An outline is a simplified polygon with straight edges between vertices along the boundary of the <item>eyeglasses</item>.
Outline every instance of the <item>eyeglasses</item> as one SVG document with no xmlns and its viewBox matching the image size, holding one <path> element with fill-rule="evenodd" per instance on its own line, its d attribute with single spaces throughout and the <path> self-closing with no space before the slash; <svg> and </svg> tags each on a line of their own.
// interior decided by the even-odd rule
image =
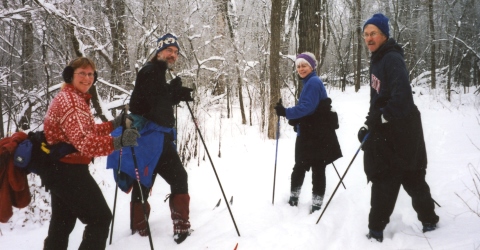
<svg viewBox="0 0 480 250">
<path fill-rule="evenodd" d="M 179 55 L 179 51 L 178 50 L 174 50 L 170 48 L 166 48 L 165 50 L 169 53 L 172 54 Z"/>
<path fill-rule="evenodd" d="M 362 37 L 365 39 L 369 37 L 372 37 L 373 38 L 380 34 L 380 33 L 375 31 L 373 32 L 369 33 L 371 34 L 366 33 L 362 34 Z"/>
<path fill-rule="evenodd" d="M 73 74 L 77 74 L 84 78 L 88 76 L 90 78 L 94 78 L 94 73 L 88 73 L 88 74 L 84 72 L 78 72 L 80 73 L 75 73 Z"/>
</svg>

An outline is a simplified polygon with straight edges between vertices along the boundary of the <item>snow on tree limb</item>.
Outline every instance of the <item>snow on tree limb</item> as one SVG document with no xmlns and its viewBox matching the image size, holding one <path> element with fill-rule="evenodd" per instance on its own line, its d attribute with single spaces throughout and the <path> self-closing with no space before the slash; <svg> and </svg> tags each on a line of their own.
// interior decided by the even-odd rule
<svg viewBox="0 0 480 250">
<path fill-rule="evenodd" d="M 65 21 L 76 27 L 87 30 L 94 31 L 96 30 L 95 27 L 87 27 L 79 23 L 78 22 L 74 17 L 69 15 L 65 15 L 65 11 L 56 8 L 53 4 L 47 3 L 46 3 L 42 0 L 34 0 L 35 3 L 41 7 L 48 13 L 52 15 L 56 16 Z"/>
<path fill-rule="evenodd" d="M 4 10 L 0 10 L 0 20 L 3 19 L 23 20 L 24 20 L 24 18 L 21 14 L 25 12 L 28 12 L 33 10 L 35 9 L 29 6 L 25 6 L 25 7 L 18 9 L 12 9 Z"/>
</svg>

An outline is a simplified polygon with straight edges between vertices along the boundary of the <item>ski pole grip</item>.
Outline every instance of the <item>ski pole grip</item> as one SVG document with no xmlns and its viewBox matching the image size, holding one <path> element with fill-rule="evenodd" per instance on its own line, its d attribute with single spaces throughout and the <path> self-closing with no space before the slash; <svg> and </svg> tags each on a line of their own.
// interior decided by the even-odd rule
<svg viewBox="0 0 480 250">
<path fill-rule="evenodd" d="M 121 111 L 123 112 L 122 117 L 122 123 L 121 125 L 123 129 L 124 132 L 126 128 L 127 129 L 131 127 L 131 125 L 132 121 L 128 118 L 128 114 L 129 106 L 128 104 L 125 104 L 124 109 Z"/>
</svg>

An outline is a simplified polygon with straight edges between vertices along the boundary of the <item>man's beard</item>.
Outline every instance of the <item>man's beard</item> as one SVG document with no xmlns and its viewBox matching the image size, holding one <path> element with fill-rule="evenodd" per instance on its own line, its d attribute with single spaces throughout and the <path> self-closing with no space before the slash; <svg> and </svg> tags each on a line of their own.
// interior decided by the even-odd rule
<svg viewBox="0 0 480 250">
<path fill-rule="evenodd" d="M 165 61 L 167 64 L 167 68 L 172 71 L 173 71 L 175 67 L 175 63 L 171 63 L 167 61 L 169 60 L 166 60 L 169 58 L 163 58 L 159 59 L 157 56 L 156 60 L 159 61 Z"/>
</svg>

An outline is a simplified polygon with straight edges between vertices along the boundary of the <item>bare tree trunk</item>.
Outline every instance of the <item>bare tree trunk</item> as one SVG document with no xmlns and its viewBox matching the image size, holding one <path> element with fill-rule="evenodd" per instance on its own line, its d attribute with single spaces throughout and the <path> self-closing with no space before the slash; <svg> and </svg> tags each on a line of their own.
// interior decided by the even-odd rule
<svg viewBox="0 0 480 250">
<path fill-rule="evenodd" d="M 280 97 L 280 83 L 279 74 L 280 56 L 279 54 L 280 50 L 281 36 L 282 26 L 281 19 L 282 21 L 281 12 L 281 0 L 272 0 L 271 19 L 271 30 L 270 53 L 270 103 L 269 112 L 268 135 L 268 139 L 275 139 L 276 135 L 276 120 L 277 116 L 274 110 L 275 104 L 279 101 Z"/>
<path fill-rule="evenodd" d="M 453 55 L 454 53 L 458 35 L 460 31 L 462 26 L 461 25 L 463 20 L 465 16 L 465 11 L 466 13 L 467 9 L 464 5 L 464 7 L 460 16 L 454 23 L 456 27 L 456 31 L 453 37 L 452 38 L 450 51 L 449 58 L 447 78 L 447 89 L 446 87 L 447 95 L 447 99 L 450 103 L 451 99 L 451 91 L 452 71 L 454 67 L 453 66 L 454 62 L 453 61 Z"/>
<path fill-rule="evenodd" d="M 240 111 L 241 111 L 242 124 L 247 124 L 245 111 L 243 100 L 243 81 L 241 77 L 241 74 L 238 63 L 238 58 L 239 57 L 235 56 L 237 63 L 236 67 L 238 90 Z"/>
<path fill-rule="evenodd" d="M 23 59 L 22 66 L 22 87 L 25 89 L 30 89 L 37 85 L 36 82 L 35 72 L 35 68 L 33 64 L 34 52 L 34 37 L 32 19 L 31 15 L 28 11 L 23 15 L 25 15 L 25 19 L 23 23 L 22 38 L 22 61 Z M 23 0 L 22 3 L 24 5 L 33 4 L 28 0 Z"/>
<path fill-rule="evenodd" d="M 299 40 L 298 53 L 302 53 L 308 51 L 314 54 L 318 61 L 320 57 L 320 43 L 319 41 L 321 32 L 321 16 L 320 18 L 321 1 L 299 0 L 299 17 L 298 32 Z M 319 68 L 317 64 L 317 71 Z"/>
<path fill-rule="evenodd" d="M 131 74 L 129 62 L 129 58 L 127 44 L 127 32 L 125 28 L 124 20 L 126 16 L 126 11 L 125 2 L 122 0 L 106 0 L 106 8 L 104 11 L 107 16 L 109 22 L 111 33 L 111 38 L 113 50 L 112 57 L 111 74 L 110 78 L 112 84 L 124 86 L 130 82 Z"/>
<path fill-rule="evenodd" d="M 227 85 L 227 95 L 226 93 L 227 97 L 227 117 L 229 120 L 231 112 L 230 106 L 231 104 L 231 90 L 229 85 Z"/>
<path fill-rule="evenodd" d="M 327 55 L 328 47 L 330 39 L 330 34 L 331 30 L 328 25 L 328 22 L 330 18 L 329 15 L 329 11 L 328 4 L 327 0 L 321 0 L 321 4 L 320 11 L 318 12 L 320 16 L 320 35 L 319 39 L 320 43 L 320 50 L 318 59 L 317 72 L 320 72 L 320 68 L 322 68 L 323 64 L 324 64 L 326 55 Z"/>
<path fill-rule="evenodd" d="M 3 115 L 0 115 L 0 139 L 5 137 L 4 128 L 4 124 Z M 0 114 L 3 114 L 3 93 L 1 89 L 0 90 Z"/>
<path fill-rule="evenodd" d="M 360 88 L 361 84 L 361 72 L 362 44 L 363 42 L 362 37 L 362 33 L 361 6 L 361 0 L 356 0 L 355 18 L 357 23 L 356 28 L 357 45 L 356 50 L 356 58 L 355 62 L 356 62 L 354 77 L 355 91 L 358 92 Z"/>
<path fill-rule="evenodd" d="M 289 21 L 288 20 L 289 25 L 291 25 L 293 25 L 294 18 L 295 14 L 293 11 L 296 11 L 297 0 L 282 0 L 281 13 L 282 18 L 281 23 L 285 23 L 286 14 L 291 1 L 294 1 L 294 4 L 293 9 L 289 16 Z M 291 32 L 291 27 L 289 26 L 289 29 L 282 32 L 281 54 L 286 55 L 288 54 L 288 48 L 290 44 Z M 293 16 L 293 20 L 290 20 L 292 18 Z"/>
<path fill-rule="evenodd" d="M 314 54 L 317 60 L 320 59 L 320 44 L 319 40 L 321 35 L 321 19 L 320 15 L 321 1 L 299 0 L 299 13 L 298 32 L 299 42 L 298 47 L 297 54 L 302 53 L 307 51 Z M 299 80 L 298 86 L 298 90 L 296 98 L 298 99 L 304 84 Z M 315 70 L 319 71 L 319 65 L 317 62 L 317 66 Z"/>
<path fill-rule="evenodd" d="M 435 31 L 434 27 L 433 2 L 435 0 L 428 0 L 429 18 L 430 38 L 430 52 L 431 56 L 430 60 L 431 80 L 431 89 L 435 89 L 436 87 L 436 71 L 435 44 Z"/>
</svg>

